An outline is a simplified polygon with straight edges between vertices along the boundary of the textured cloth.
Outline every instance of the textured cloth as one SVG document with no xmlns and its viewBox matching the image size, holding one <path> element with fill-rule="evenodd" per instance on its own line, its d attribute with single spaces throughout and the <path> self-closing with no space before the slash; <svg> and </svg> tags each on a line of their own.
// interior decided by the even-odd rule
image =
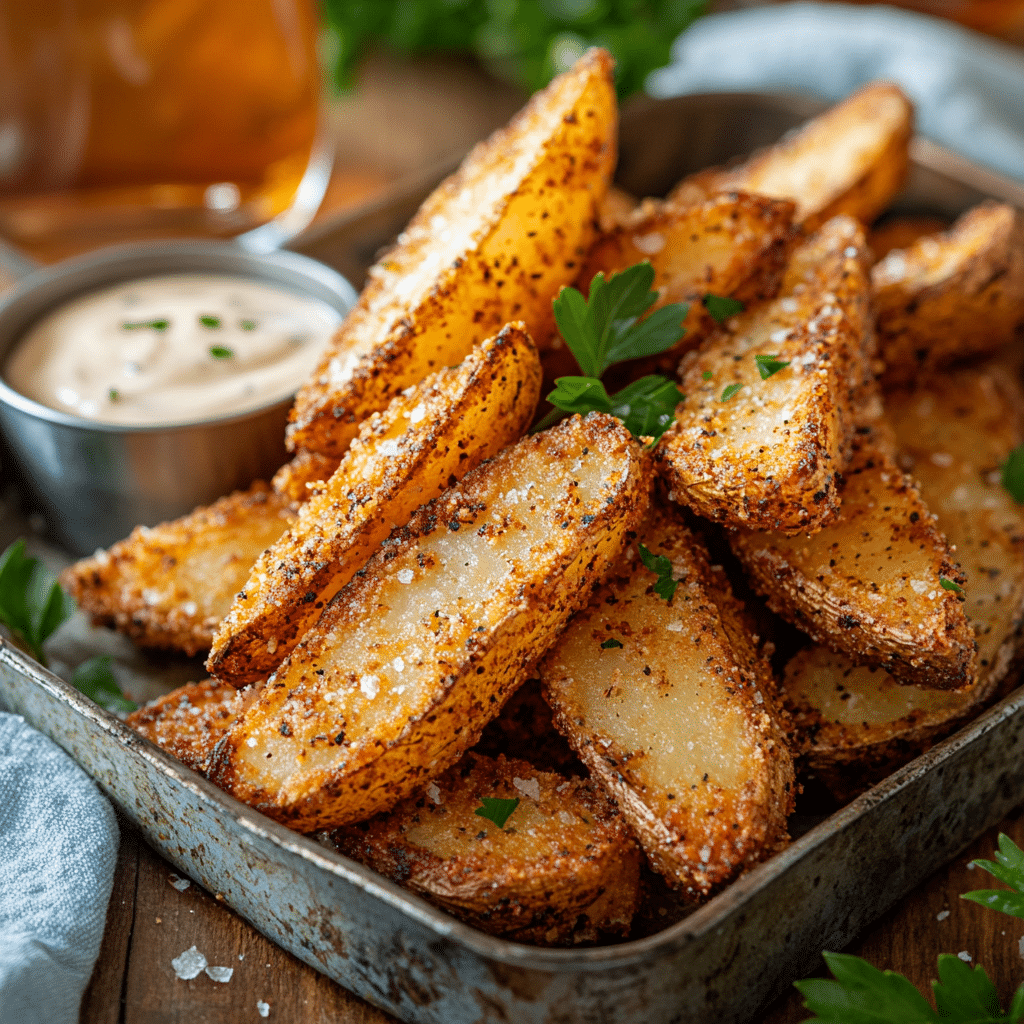
<svg viewBox="0 0 1024 1024">
<path fill-rule="evenodd" d="M 0 1024 L 76 1024 L 80 1002 L 98 955 L 112 886 L 119 834 L 112 807 L 89 777 L 54 742 L 28 726 L 20 716 L 0 713 L 0 846 L 3 870 L 0 876 Z"/>
<path fill-rule="evenodd" d="M 647 92 L 660 97 L 698 92 L 785 90 L 813 93 L 834 102 L 875 78 L 897 82 L 916 104 L 918 132 L 1008 176 L 1024 180 L 1024 51 L 945 21 L 884 6 L 847 6 L 840 4 L 795 3 L 720 14 L 700 20 L 674 42 L 672 64 L 648 76 Z"/>
</svg>

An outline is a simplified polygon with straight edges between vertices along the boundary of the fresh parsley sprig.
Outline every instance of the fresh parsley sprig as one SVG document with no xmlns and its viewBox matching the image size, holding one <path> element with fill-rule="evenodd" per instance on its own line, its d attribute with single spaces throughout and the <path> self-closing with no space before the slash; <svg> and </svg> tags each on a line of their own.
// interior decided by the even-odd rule
<svg viewBox="0 0 1024 1024">
<path fill-rule="evenodd" d="M 678 581 L 674 579 L 672 561 L 664 555 L 655 555 L 647 549 L 645 545 L 639 543 L 639 553 L 643 565 L 659 577 L 654 585 L 654 592 L 667 601 L 671 600 L 678 586 Z"/>
<path fill-rule="evenodd" d="M 628 385 L 613 396 L 608 396 L 602 382 L 592 377 L 564 377 L 556 379 L 556 389 L 548 395 L 548 400 L 561 411 L 584 413 L 596 410 L 617 416 L 635 437 L 660 437 L 672 422 L 675 408 L 685 397 L 673 382 L 660 375 L 648 375 Z"/>
<path fill-rule="evenodd" d="M 500 828 L 504 827 L 508 819 L 516 809 L 520 802 L 518 798 L 509 799 L 490 797 L 481 797 L 482 806 L 474 810 L 474 814 L 490 820 Z"/>
<path fill-rule="evenodd" d="M 63 592 L 55 578 L 38 559 L 25 555 L 25 541 L 20 539 L 11 544 L 0 556 L 0 620 L 42 665 L 48 665 L 42 645 L 75 611 L 73 598 Z M 124 697 L 111 672 L 111 657 L 99 656 L 82 663 L 73 674 L 71 684 L 102 706 L 113 712 L 134 711 L 138 705 Z"/>
</svg>

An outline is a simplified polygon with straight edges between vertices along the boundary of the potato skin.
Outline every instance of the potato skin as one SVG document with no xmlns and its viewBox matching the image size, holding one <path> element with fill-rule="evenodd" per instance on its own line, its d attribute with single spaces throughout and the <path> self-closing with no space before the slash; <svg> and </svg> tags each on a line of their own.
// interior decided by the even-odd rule
<svg viewBox="0 0 1024 1024">
<path fill-rule="evenodd" d="M 534 96 L 512 122 L 474 149 L 459 170 L 428 197 L 393 249 L 370 271 L 370 281 L 341 327 L 318 369 L 297 395 L 288 432 L 288 444 L 336 456 L 343 452 L 363 419 L 382 408 L 398 392 L 441 367 L 460 362 L 474 344 L 496 333 L 507 321 L 523 320 L 537 339 L 546 336 L 539 323 L 550 317 L 550 304 L 560 287 L 573 282 L 594 234 L 598 206 L 607 191 L 616 161 L 617 113 L 611 58 L 605 50 L 591 50 L 571 69 Z"/>
<path fill-rule="evenodd" d="M 891 83 L 873 82 L 817 116 L 773 146 L 757 152 L 735 168 L 710 168 L 683 179 L 669 197 L 678 202 L 692 202 L 720 191 L 736 189 L 794 201 L 797 205 L 795 219 L 807 231 L 815 230 L 836 215 L 848 215 L 868 224 L 883 211 L 902 186 L 909 169 L 909 144 L 913 130 L 913 107 L 903 92 Z"/>
<path fill-rule="evenodd" d="M 539 397 L 541 372 L 538 354 L 522 323 L 506 325 L 497 337 L 480 343 L 459 366 L 442 370 L 395 397 L 383 414 L 374 414 L 363 425 L 334 475 L 305 503 L 292 527 L 260 556 L 214 638 L 206 670 L 238 687 L 269 677 L 318 618 L 327 602 L 345 585 L 395 527 L 404 525 L 418 507 L 439 495 L 477 465 L 520 437 L 529 426 Z"/>
<path fill-rule="evenodd" d="M 842 502 L 838 518 L 812 537 L 793 537 L 742 530 L 731 535 L 730 542 L 756 590 L 767 599 L 769 608 L 807 633 L 812 639 L 844 653 L 856 664 L 879 665 L 903 683 L 948 689 L 966 687 L 973 679 L 975 640 L 959 595 L 940 586 L 942 577 L 963 586 L 969 584 L 949 545 L 920 496 L 916 484 L 880 451 L 868 429 L 855 439 L 853 460 L 838 480 L 837 493 Z"/>
<path fill-rule="evenodd" d="M 962 216 L 948 231 L 919 238 L 906 248 L 893 250 L 871 270 L 880 356 L 886 364 L 882 381 L 886 388 L 909 384 L 953 362 L 993 352 L 1013 340 L 1024 321 L 1024 214 L 1005 203 L 985 202 Z"/>
<path fill-rule="evenodd" d="M 671 512 L 653 512 L 638 528 L 637 542 L 672 560 L 674 577 L 681 580 L 670 604 L 654 592 L 655 575 L 645 568 L 633 547 L 543 660 L 540 673 L 556 726 L 623 811 L 654 868 L 690 900 L 702 899 L 788 842 L 785 823 L 795 796 L 793 768 L 781 717 L 774 703 L 774 683 L 768 663 L 756 649 L 742 606 L 732 595 L 721 571 L 712 572 L 702 541 Z M 689 721 L 675 713 L 685 703 Z M 667 717 L 677 725 L 660 729 Z"/>
<path fill-rule="evenodd" d="M 601 936 L 625 936 L 639 899 L 640 851 L 618 810 L 593 781 L 540 772 L 529 762 L 499 757 L 495 760 L 471 752 L 434 780 L 427 790 L 404 800 L 387 813 L 329 834 L 338 849 L 484 932 L 515 941 L 542 946 L 561 946 L 595 942 Z M 475 813 L 483 796 L 520 800 L 503 829 Z"/>
<path fill-rule="evenodd" d="M 646 511 L 649 487 L 642 451 L 617 419 L 593 413 L 584 420 L 574 417 L 508 448 L 415 514 L 337 596 L 218 748 L 210 774 L 213 781 L 270 816 L 300 831 L 337 827 L 385 810 L 459 759 L 522 681 L 626 544 L 628 534 Z"/>
<path fill-rule="evenodd" d="M 61 584 L 95 623 L 119 629 L 141 646 L 178 649 L 191 656 L 208 649 L 217 628 L 262 551 L 280 537 L 295 519 L 289 502 L 258 480 L 248 490 L 236 492 L 177 520 L 150 528 L 138 526 L 128 538 L 69 567 L 61 574 Z"/>
<path fill-rule="evenodd" d="M 655 462 L 675 501 L 689 506 L 701 516 L 731 526 L 777 531 L 789 535 L 815 532 L 836 518 L 839 507 L 834 478 L 849 461 L 857 411 L 868 394 L 874 343 L 868 304 L 867 253 L 862 230 L 849 218 L 835 218 L 793 252 L 778 298 L 735 316 L 682 361 L 678 370 L 686 400 L 677 407 L 675 420 L 655 449 Z M 790 365 L 762 381 L 754 356 L 774 356 Z M 727 386 L 741 389 L 723 401 Z"/>
<path fill-rule="evenodd" d="M 317 487 L 332 477 L 339 464 L 339 459 L 322 455 L 305 449 L 300 449 L 289 462 L 285 463 L 277 472 L 272 481 L 273 490 L 291 502 L 293 508 L 296 509 L 310 498 Z"/>
</svg>

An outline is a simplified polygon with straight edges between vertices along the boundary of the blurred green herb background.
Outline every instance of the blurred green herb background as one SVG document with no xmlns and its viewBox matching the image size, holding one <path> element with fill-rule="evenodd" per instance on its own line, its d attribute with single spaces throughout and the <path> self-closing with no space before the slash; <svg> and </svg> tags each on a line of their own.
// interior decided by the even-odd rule
<svg viewBox="0 0 1024 1024">
<path fill-rule="evenodd" d="M 642 90 L 647 73 L 668 63 L 672 40 L 707 9 L 707 0 L 322 0 L 323 14 L 335 47 L 331 59 L 335 84 L 342 89 L 351 88 L 359 58 L 371 47 L 380 46 L 405 54 L 428 52 L 466 52 L 474 55 L 494 74 L 530 92 L 540 88 L 567 68 L 591 45 L 605 46 L 617 60 L 616 83 L 620 99 Z"/>
</svg>

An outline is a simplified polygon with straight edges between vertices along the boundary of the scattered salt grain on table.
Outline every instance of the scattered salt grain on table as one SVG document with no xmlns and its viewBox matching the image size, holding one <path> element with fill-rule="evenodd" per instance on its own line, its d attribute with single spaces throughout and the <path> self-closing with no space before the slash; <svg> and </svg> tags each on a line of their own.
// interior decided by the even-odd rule
<svg viewBox="0 0 1024 1024">
<path fill-rule="evenodd" d="M 233 974 L 233 968 L 222 966 L 207 966 L 205 969 L 206 974 L 215 982 L 226 983 L 230 981 Z"/>
<path fill-rule="evenodd" d="M 169 881 L 170 885 L 178 891 L 183 892 L 189 888 L 191 884 L 190 879 L 182 878 L 175 874 L 171 874 Z"/>
<path fill-rule="evenodd" d="M 937 914 L 936 919 L 940 922 L 946 920 L 950 915 L 952 913 L 948 910 L 943 910 Z"/>
<path fill-rule="evenodd" d="M 957 954 L 957 956 L 960 960 L 966 963 L 966 962 L 971 962 L 972 958 L 968 951 L 962 951 Z"/>
<path fill-rule="evenodd" d="M 257 1011 L 261 1017 L 265 1018 L 269 1016 L 270 1008 L 269 1004 L 261 1000 L 256 1003 Z"/>
<path fill-rule="evenodd" d="M 198 976 L 207 966 L 207 961 L 204 955 L 199 952 L 194 944 L 193 946 L 171 961 L 171 965 L 177 977 L 182 980 L 191 980 Z"/>
</svg>

